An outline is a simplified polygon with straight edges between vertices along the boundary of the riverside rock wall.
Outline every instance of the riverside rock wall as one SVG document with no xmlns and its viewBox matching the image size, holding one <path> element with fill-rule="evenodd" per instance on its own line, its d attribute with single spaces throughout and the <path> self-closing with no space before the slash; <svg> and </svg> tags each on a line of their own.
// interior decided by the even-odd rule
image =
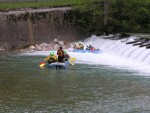
<svg viewBox="0 0 150 113">
<path fill-rule="evenodd" d="M 0 12 L 0 45 L 1 49 L 9 50 L 18 48 L 22 48 L 31 44 L 31 35 L 33 35 L 33 38 L 34 44 L 39 44 L 44 42 L 49 43 L 55 39 L 71 42 L 79 39 L 81 36 L 73 27 L 67 20 L 68 12 L 72 9 L 67 7 L 65 8 L 61 8 L 41 9 L 30 9 L 15 11 L 4 12 Z"/>
</svg>

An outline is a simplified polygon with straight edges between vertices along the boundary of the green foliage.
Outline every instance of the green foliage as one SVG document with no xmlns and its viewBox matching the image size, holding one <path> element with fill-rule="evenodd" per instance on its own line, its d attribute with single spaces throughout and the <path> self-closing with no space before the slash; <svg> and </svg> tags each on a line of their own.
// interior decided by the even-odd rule
<svg viewBox="0 0 150 113">
<path fill-rule="evenodd" d="M 114 22 L 119 21 L 116 24 L 116 26 L 120 26 L 120 28 L 118 32 L 125 32 L 123 31 L 128 32 L 150 32 L 148 26 L 150 23 L 150 4 L 149 0 L 141 0 L 143 1 L 139 0 L 115 0 L 110 4 L 112 4 L 111 7 L 110 17 L 112 18 L 112 22 Z M 115 30 L 115 25 L 114 28 Z"/>
<path fill-rule="evenodd" d="M 81 32 L 88 35 L 93 34 L 100 34 L 110 32 L 108 33 L 125 32 L 150 32 L 150 0 L 109 0 L 109 8 L 107 25 L 105 27 L 104 22 L 104 8 L 102 0 L 38 0 L 38 2 L 31 2 L 7 3 L 1 3 L 0 5 L 0 9 L 13 9 L 30 7 L 35 8 L 44 7 L 59 6 L 63 6 L 68 5 L 73 6 L 74 10 L 69 12 L 65 17 L 66 20 L 70 21 L 71 24 L 75 27 Z"/>
<path fill-rule="evenodd" d="M 37 0 L 37 2 L 5 2 L 7 3 L 3 2 L 1 3 L 0 1 L 0 10 L 9 10 L 23 8 L 34 8 L 49 7 L 61 6 L 72 5 L 76 5 L 76 4 L 78 0 Z"/>
<path fill-rule="evenodd" d="M 74 8 L 75 10 L 70 14 L 72 18 L 69 19 L 70 22 L 73 23 L 74 26 L 81 32 L 87 35 L 94 34 L 102 34 L 103 27 L 102 26 L 103 22 L 101 21 L 102 19 L 103 13 L 102 9 L 101 4 L 97 4 L 93 2 L 95 2 L 95 0 L 78 0 L 77 3 L 79 5 L 74 6 Z"/>
<path fill-rule="evenodd" d="M 79 12 L 74 15 L 74 25 L 81 31 L 85 32 L 89 34 L 101 34 L 105 32 L 113 33 L 122 32 L 150 32 L 149 26 L 150 24 L 150 0 L 109 0 L 110 2 L 107 25 L 105 26 L 104 24 L 103 5 L 99 4 L 102 2 L 99 0 L 78 0 L 77 6 L 75 6 L 75 9 Z M 96 2 L 98 3 L 93 3 Z"/>
</svg>

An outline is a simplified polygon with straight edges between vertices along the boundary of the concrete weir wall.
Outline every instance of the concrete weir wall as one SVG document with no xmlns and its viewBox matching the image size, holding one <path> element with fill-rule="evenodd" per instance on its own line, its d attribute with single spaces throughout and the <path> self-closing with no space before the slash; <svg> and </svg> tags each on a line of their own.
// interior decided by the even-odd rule
<svg viewBox="0 0 150 113">
<path fill-rule="evenodd" d="M 29 9 L 16 11 L 0 12 L 0 47 L 5 49 L 8 50 L 12 49 L 21 48 L 29 45 L 38 43 L 47 42 L 47 43 L 52 41 L 56 38 L 59 40 L 67 41 L 71 41 L 70 42 L 78 39 L 79 37 L 80 39 L 80 35 L 67 20 L 66 17 L 71 8 L 67 7 L 63 7 L 65 8 L 37 9 Z"/>
</svg>

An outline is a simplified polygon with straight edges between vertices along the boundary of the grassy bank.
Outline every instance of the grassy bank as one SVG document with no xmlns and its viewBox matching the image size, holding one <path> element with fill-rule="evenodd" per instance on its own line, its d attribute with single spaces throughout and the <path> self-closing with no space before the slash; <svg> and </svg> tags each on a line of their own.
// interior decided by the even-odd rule
<svg viewBox="0 0 150 113">
<path fill-rule="evenodd" d="M 6 3 L 4 2 L 0 3 L 0 10 L 13 10 L 23 8 L 34 8 L 49 7 L 54 7 L 63 6 L 67 6 L 76 5 L 77 4 L 79 0 L 56 0 L 54 1 L 50 0 L 52 1 L 48 0 L 50 1 L 46 0 L 40 0 L 37 2 L 6 2 Z"/>
</svg>

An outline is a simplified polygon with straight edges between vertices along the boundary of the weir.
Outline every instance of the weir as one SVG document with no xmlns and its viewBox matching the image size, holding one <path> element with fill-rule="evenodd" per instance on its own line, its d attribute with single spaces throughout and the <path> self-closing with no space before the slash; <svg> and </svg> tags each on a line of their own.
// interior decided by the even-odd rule
<svg viewBox="0 0 150 113">
<path fill-rule="evenodd" d="M 127 42 L 131 42 L 130 41 L 135 39 L 139 37 L 131 36 L 125 41 L 124 40 L 124 39 L 117 40 L 105 39 L 107 37 L 105 36 L 96 37 L 98 36 L 92 36 L 92 37 L 85 40 L 84 43 L 90 44 L 106 53 L 111 54 L 109 55 L 114 55 L 126 58 L 137 62 L 144 63 L 150 65 L 150 49 L 146 49 L 146 47 L 139 47 L 139 45 L 135 46 L 134 46 L 131 44 L 126 44 Z"/>
<path fill-rule="evenodd" d="M 116 38 L 117 37 L 113 35 L 107 36 L 96 36 L 94 35 L 88 38 L 83 41 L 84 45 L 91 45 L 95 48 L 100 50 L 102 51 L 98 54 L 90 53 L 79 53 L 68 51 L 68 54 L 72 57 L 76 58 L 78 60 L 75 62 L 75 66 L 77 62 L 77 64 L 84 64 L 100 66 L 106 66 L 115 68 L 123 70 L 130 70 L 130 71 L 146 73 L 149 75 L 150 71 L 149 72 L 150 66 L 150 50 L 145 47 L 134 46 L 131 44 L 126 44 L 126 43 L 134 40 L 140 37 L 133 36 L 127 37 L 129 38 L 114 40 L 110 39 L 110 37 L 112 37 Z M 30 52 L 22 53 L 21 56 L 43 56 L 45 57 L 49 55 L 49 51 L 37 51 L 33 52 Z M 56 50 L 55 53 L 56 55 Z"/>
</svg>

